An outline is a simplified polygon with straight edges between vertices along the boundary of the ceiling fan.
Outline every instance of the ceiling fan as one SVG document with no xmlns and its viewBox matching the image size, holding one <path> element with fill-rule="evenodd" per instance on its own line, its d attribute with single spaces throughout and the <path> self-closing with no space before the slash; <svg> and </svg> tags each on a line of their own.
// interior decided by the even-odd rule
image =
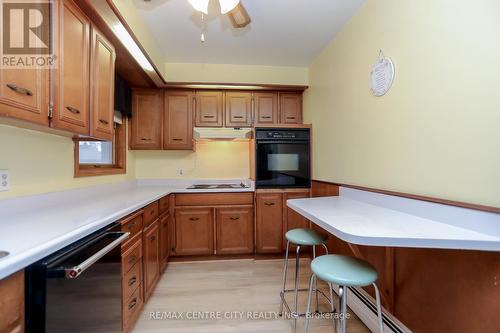
<svg viewBox="0 0 500 333">
<path fill-rule="evenodd" d="M 221 14 L 227 15 L 231 23 L 234 28 L 244 28 L 251 22 L 251 18 L 249 17 L 248 13 L 243 5 L 240 0 L 218 0 L 220 5 L 221 10 Z M 208 14 L 208 10 L 209 0 L 187 0 L 191 5 L 194 9 L 206 15 Z M 144 0 L 146 3 L 152 0 Z"/>
<path fill-rule="evenodd" d="M 245 8 L 240 0 L 218 0 L 220 5 L 221 10 L 221 14 L 226 14 L 229 18 L 231 23 L 234 28 L 242 28 L 248 25 L 251 21 L 251 20 Z M 209 0 L 187 0 L 192 6 L 196 10 L 204 14 L 208 14 L 208 10 Z"/>
</svg>

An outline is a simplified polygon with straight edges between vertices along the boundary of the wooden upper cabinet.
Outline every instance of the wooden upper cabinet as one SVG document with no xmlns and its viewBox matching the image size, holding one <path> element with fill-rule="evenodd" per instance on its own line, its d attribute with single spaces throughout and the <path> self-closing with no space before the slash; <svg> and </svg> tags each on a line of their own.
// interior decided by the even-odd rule
<svg viewBox="0 0 500 333">
<path fill-rule="evenodd" d="M 229 91 L 225 93 L 225 127 L 248 127 L 252 126 L 253 121 L 252 100 L 252 92 L 229 92 Z"/>
<path fill-rule="evenodd" d="M 49 69 L 11 69 L 0 67 L 0 116 L 5 116 L 27 121 L 34 123 L 49 126 Z"/>
<path fill-rule="evenodd" d="M 271 192 L 267 193 L 256 193 L 256 253 L 281 253 L 283 250 L 283 208 L 282 193 Z"/>
<path fill-rule="evenodd" d="M 114 131 L 114 90 L 115 62 L 116 54 L 113 45 L 96 29 L 92 27 L 91 64 L 91 132 L 91 136 L 103 140 L 112 140 Z"/>
<path fill-rule="evenodd" d="M 51 126 L 59 129 L 66 130 L 78 134 L 89 135 L 89 121 L 90 117 L 89 96 L 90 96 L 89 89 L 90 73 L 89 69 L 90 55 L 90 21 L 78 7 L 71 0 L 65 0 L 59 5 L 58 26 L 58 35 L 56 35 L 56 48 L 59 61 L 59 67 L 54 70 L 54 104 L 53 117 L 51 121 Z"/>
<path fill-rule="evenodd" d="M 209 255 L 214 253 L 214 238 L 213 234 L 214 230 L 213 212 L 213 208 L 181 208 L 175 210 L 175 231 L 176 235 L 175 240 L 175 251 L 176 255 Z"/>
<path fill-rule="evenodd" d="M 280 97 L 280 122 L 283 124 L 302 124 L 302 93 L 281 93 L 279 97 Z"/>
<path fill-rule="evenodd" d="M 280 122 L 278 115 L 278 93 L 270 92 L 255 92 L 254 95 L 254 100 L 255 124 L 256 126 L 260 125 L 277 124 Z"/>
<path fill-rule="evenodd" d="M 254 252 L 254 231 L 253 206 L 233 206 L 235 207 L 217 208 L 216 211 L 216 254 L 250 254 Z"/>
<path fill-rule="evenodd" d="M 166 90 L 164 106 L 165 104 L 164 129 L 164 139 L 163 144 L 164 149 L 181 150 L 189 150 L 193 149 L 193 100 L 194 96 L 192 92 L 187 90 Z"/>
<path fill-rule="evenodd" d="M 20 271 L 6 278 L 0 280 L 0 333 L 19 333 L 24 332 L 24 320 L 25 316 L 24 299 L 25 284 L 24 271 Z"/>
<path fill-rule="evenodd" d="M 200 127 L 223 127 L 223 91 L 196 91 L 196 111 L 195 126 Z"/>
<path fill-rule="evenodd" d="M 129 133 L 129 145 L 130 149 L 153 149 L 160 150 L 162 146 L 161 133 L 163 105 L 162 100 L 162 90 L 140 90 L 134 90 L 132 97 L 132 116 L 130 120 Z"/>
</svg>

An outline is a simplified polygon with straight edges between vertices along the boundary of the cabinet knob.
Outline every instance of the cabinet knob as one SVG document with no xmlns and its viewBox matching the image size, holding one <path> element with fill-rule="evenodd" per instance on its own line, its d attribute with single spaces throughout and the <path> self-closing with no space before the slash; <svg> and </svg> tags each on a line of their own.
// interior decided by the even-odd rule
<svg viewBox="0 0 500 333">
<path fill-rule="evenodd" d="M 138 258 L 134 255 L 135 256 L 131 256 L 128 261 L 129 265 L 130 264 L 136 261 L 137 259 Z"/>
<path fill-rule="evenodd" d="M 9 84 L 6 84 L 7 87 L 16 92 L 22 94 L 29 96 L 33 96 L 33 93 L 28 89 L 20 87 L 15 84 L 7 83 Z"/>
<path fill-rule="evenodd" d="M 150 241 L 152 242 L 156 240 L 156 235 L 155 237 L 154 235 L 150 237 Z"/>
</svg>

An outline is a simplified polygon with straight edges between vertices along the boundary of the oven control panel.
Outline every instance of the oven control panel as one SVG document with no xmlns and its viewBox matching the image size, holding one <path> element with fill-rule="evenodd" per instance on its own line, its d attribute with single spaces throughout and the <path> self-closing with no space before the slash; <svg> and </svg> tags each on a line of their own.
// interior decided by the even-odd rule
<svg viewBox="0 0 500 333">
<path fill-rule="evenodd" d="M 309 129 L 265 129 L 261 128 L 256 130 L 256 139 L 259 140 L 274 140 L 272 139 L 279 140 L 310 140 L 310 133 Z"/>
</svg>

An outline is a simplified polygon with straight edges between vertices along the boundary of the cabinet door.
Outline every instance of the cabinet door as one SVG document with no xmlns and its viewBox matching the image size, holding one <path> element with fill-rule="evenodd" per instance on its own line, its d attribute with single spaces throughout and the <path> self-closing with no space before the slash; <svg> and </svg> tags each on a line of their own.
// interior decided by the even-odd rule
<svg viewBox="0 0 500 333">
<path fill-rule="evenodd" d="M 302 93 L 281 93 L 280 96 L 280 122 L 283 124 L 302 124 Z"/>
<path fill-rule="evenodd" d="M 216 208 L 216 254 L 245 254 L 254 252 L 254 239 L 253 206 L 244 206 L 240 207 L 236 206 L 235 207 L 221 208 Z"/>
<path fill-rule="evenodd" d="M 170 218 L 170 214 L 166 213 L 160 219 L 160 265 L 163 269 L 165 267 L 168 261 L 170 250 L 170 241 L 169 239 L 170 235 L 169 228 Z"/>
<path fill-rule="evenodd" d="M 165 98 L 164 137 L 164 149 L 181 150 L 191 150 L 193 147 L 193 101 L 194 94 L 190 91 L 165 91 Z"/>
<path fill-rule="evenodd" d="M 278 112 L 278 93 L 266 92 L 255 92 L 254 95 L 255 121 L 256 125 L 277 124 L 279 123 Z"/>
<path fill-rule="evenodd" d="M 284 221 L 284 230 L 283 235 L 288 231 L 293 229 L 300 228 L 309 228 L 309 221 L 304 217 L 286 205 L 287 200 L 291 199 L 295 199 L 306 198 L 310 197 L 309 191 L 303 191 L 299 192 L 288 192 L 283 194 Z M 283 246 L 286 250 L 286 240 L 284 237 L 283 242 Z M 295 249 L 295 245 L 290 245 L 290 249 Z M 307 246 L 305 250 L 310 247 Z"/>
<path fill-rule="evenodd" d="M 0 327 L 0 332 L 4 333 L 9 333 L 24 332 L 24 315 L 25 311 L 24 306 L 24 292 L 25 286 L 24 271 L 20 271 L 4 279 L 0 280 Z"/>
<path fill-rule="evenodd" d="M 132 116 L 129 122 L 129 145 L 130 149 L 160 150 L 162 145 L 161 140 L 162 105 L 161 90 L 134 90 L 132 97 Z"/>
<path fill-rule="evenodd" d="M 99 139 L 111 141 L 113 139 L 114 127 L 114 88 L 115 66 L 115 60 L 116 56 L 114 47 L 98 30 L 92 27 L 91 71 L 91 136 Z"/>
<path fill-rule="evenodd" d="M 226 92 L 225 95 L 226 106 L 225 111 L 226 116 L 225 119 L 225 127 L 248 127 L 252 126 L 253 119 L 252 118 L 252 92 Z"/>
<path fill-rule="evenodd" d="M 223 91 L 197 91 L 196 94 L 196 114 L 195 125 L 198 127 L 223 127 Z"/>
<path fill-rule="evenodd" d="M 256 249 L 256 253 L 281 253 L 283 250 L 283 217 L 282 194 L 269 192 L 271 193 L 260 193 L 256 194 L 256 212 L 257 216 L 256 221 L 256 238 L 257 236 Z"/>
<path fill-rule="evenodd" d="M 90 72 L 89 68 L 90 56 L 90 21 L 76 5 L 71 0 L 65 0 L 60 7 L 60 12 L 58 24 L 59 28 L 56 47 L 58 52 L 59 66 L 54 72 L 54 87 L 55 89 L 53 117 L 51 121 L 51 126 L 56 128 L 70 131 L 77 134 L 89 135 L 89 120 L 90 110 L 89 106 Z"/>
<path fill-rule="evenodd" d="M 210 255 L 214 253 L 213 240 L 214 225 L 213 218 L 213 210 L 209 208 L 184 208 L 180 209 L 176 209 L 175 216 L 176 248 L 176 255 Z"/>
<path fill-rule="evenodd" d="M 160 258 L 159 245 L 159 220 L 157 220 L 146 229 L 144 233 L 143 245 L 144 249 L 143 261 L 144 267 L 144 288 L 145 300 L 147 300 L 151 294 L 158 279 L 159 275 L 159 262 Z"/>
</svg>

